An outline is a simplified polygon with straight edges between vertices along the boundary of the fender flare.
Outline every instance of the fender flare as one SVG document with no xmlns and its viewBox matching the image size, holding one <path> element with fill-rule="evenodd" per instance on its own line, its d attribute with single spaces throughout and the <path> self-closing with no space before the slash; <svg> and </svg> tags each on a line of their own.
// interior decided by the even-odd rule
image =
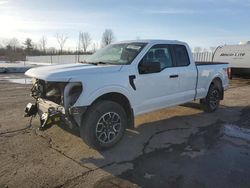
<svg viewBox="0 0 250 188">
<path fill-rule="evenodd" d="M 82 104 L 84 104 L 84 106 L 87 106 L 91 105 L 95 100 L 104 95 L 110 93 L 118 93 L 126 97 L 130 103 L 131 107 L 132 105 L 132 98 L 127 89 L 123 87 L 115 85 L 110 86 L 104 87 L 98 89 L 87 95 L 80 96 L 78 101 L 77 102 L 76 106 L 83 106 Z"/>
</svg>

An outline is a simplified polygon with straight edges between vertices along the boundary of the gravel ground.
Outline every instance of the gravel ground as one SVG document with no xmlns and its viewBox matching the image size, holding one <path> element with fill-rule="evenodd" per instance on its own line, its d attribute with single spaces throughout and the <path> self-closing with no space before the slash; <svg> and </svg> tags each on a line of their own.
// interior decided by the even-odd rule
<svg viewBox="0 0 250 188">
<path fill-rule="evenodd" d="M 159 111 L 141 116 L 136 118 L 136 129 L 128 130 L 121 142 L 113 148 L 104 152 L 99 152 L 88 147 L 80 138 L 78 132 L 69 130 L 63 126 L 54 126 L 44 131 L 38 131 L 39 121 L 35 118 L 30 125 L 30 118 L 23 118 L 23 111 L 26 104 L 32 100 L 29 94 L 30 85 L 11 83 L 9 79 L 24 79 L 21 74 L 10 75 L 2 74 L 0 78 L 0 155 L 0 188 L 5 187 L 172 187 L 250 187 L 250 130 L 250 79 L 237 78 L 232 81 L 230 89 L 225 94 L 225 98 L 219 110 L 214 113 L 208 114 L 203 112 L 197 103 L 190 103 L 180 106 Z"/>
</svg>

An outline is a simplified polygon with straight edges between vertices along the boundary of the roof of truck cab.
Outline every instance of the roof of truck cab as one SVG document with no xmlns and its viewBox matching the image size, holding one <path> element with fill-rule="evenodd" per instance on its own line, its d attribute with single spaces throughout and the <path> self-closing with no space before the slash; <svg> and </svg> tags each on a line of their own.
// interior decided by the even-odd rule
<svg viewBox="0 0 250 188">
<path fill-rule="evenodd" d="M 157 44 L 162 44 L 160 43 L 169 44 L 185 44 L 187 43 L 176 40 L 167 40 L 151 39 L 144 39 L 142 40 L 129 40 L 117 42 L 118 43 L 131 43 L 135 42 L 142 43 Z"/>
</svg>

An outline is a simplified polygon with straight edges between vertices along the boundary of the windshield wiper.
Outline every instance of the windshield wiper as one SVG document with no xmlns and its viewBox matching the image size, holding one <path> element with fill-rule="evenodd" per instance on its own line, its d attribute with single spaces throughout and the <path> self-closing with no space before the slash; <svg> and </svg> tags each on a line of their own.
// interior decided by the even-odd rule
<svg viewBox="0 0 250 188">
<path fill-rule="evenodd" d="M 105 62 L 99 61 L 101 62 L 95 62 L 98 64 L 109 64 L 111 63 Z"/>
<path fill-rule="evenodd" d="M 87 64 L 98 65 L 115 65 L 113 64 L 108 62 L 104 62 L 101 61 L 97 62 L 83 62 Z"/>
<path fill-rule="evenodd" d="M 98 65 L 98 63 L 92 62 L 87 62 L 87 64 Z"/>
<path fill-rule="evenodd" d="M 89 62 L 83 61 L 85 62 L 81 62 L 81 63 L 94 65 L 98 65 L 98 63 L 96 62 Z"/>
</svg>

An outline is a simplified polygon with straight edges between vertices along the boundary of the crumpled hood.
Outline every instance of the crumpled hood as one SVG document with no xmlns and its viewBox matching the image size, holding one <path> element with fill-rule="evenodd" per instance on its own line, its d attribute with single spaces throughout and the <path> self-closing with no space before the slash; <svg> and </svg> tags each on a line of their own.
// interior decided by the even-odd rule
<svg viewBox="0 0 250 188">
<path fill-rule="evenodd" d="M 77 79 L 78 76 L 81 81 L 80 77 L 84 76 L 86 74 L 103 74 L 108 73 L 115 72 L 119 71 L 122 67 L 122 65 L 95 65 L 87 64 L 75 63 L 77 64 L 72 64 L 54 65 L 46 66 L 42 67 L 32 68 L 25 72 L 25 76 L 26 75 L 30 77 L 41 79 L 47 81 L 68 81 L 73 78 Z"/>
</svg>

